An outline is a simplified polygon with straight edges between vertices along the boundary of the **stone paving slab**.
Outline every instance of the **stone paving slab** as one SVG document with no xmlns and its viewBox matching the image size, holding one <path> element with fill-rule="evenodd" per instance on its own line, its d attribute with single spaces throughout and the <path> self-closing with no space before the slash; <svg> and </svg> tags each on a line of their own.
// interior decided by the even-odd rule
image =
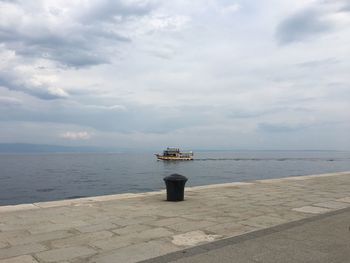
<svg viewBox="0 0 350 263">
<path fill-rule="evenodd" d="M 146 258 L 151 258 L 166 254 L 172 252 L 177 251 L 178 247 L 168 242 L 164 242 L 163 240 L 152 240 L 152 241 L 141 243 L 134 244 L 117 250 L 111 251 L 105 253 L 101 253 L 98 255 L 90 258 L 85 261 L 91 263 L 97 262 L 102 263 L 120 262 L 127 263 L 137 262 Z"/>
<path fill-rule="evenodd" d="M 215 263 L 213 262 L 228 263 L 234 262 L 241 263 L 299 263 L 303 262 L 314 263 L 345 263 L 350 262 L 350 236 L 349 232 L 350 208 L 334 211 L 324 214 L 281 225 L 276 227 L 258 231 L 222 240 L 176 252 L 163 256 L 144 261 L 141 263 L 167 263 L 171 262 L 176 263 Z"/>
<path fill-rule="evenodd" d="M 47 251 L 39 252 L 41 253 L 36 253 L 36 257 L 40 260 L 44 262 L 56 262 L 60 261 L 73 259 L 81 257 L 94 255 L 98 253 L 97 252 L 91 248 L 84 246 L 78 246 L 74 247 L 70 247 L 57 249 L 52 249 Z"/>
<path fill-rule="evenodd" d="M 0 260 L 0 263 L 38 263 L 38 261 L 33 258 L 34 257 L 28 255 L 24 255 L 24 256 L 13 257 L 11 258 Z"/>
<path fill-rule="evenodd" d="M 185 202 L 165 202 L 165 191 L 136 194 L 127 194 L 92 197 L 58 201 L 0 207 L 0 262 L 34 262 L 45 263 L 49 262 L 70 263 L 93 262 L 137 262 L 201 244 L 267 229 L 286 223 L 312 217 L 316 215 L 338 210 L 350 206 L 350 172 L 305 176 L 237 183 L 221 184 L 186 188 Z"/>
<path fill-rule="evenodd" d="M 4 206 L 0 206 L 0 212 L 6 212 L 21 211 L 25 210 L 38 209 L 39 207 L 33 204 L 21 204 L 19 205 L 14 205 Z"/>
<path fill-rule="evenodd" d="M 56 231 L 43 233 L 30 235 L 18 236 L 7 238 L 7 242 L 11 245 L 13 246 L 27 244 L 33 243 L 44 242 L 49 240 L 53 240 L 66 238 L 74 235 L 72 234 L 74 233 L 64 230 L 65 231 L 60 230 L 62 231 Z"/>
<path fill-rule="evenodd" d="M 315 214 L 326 213 L 332 210 L 329 210 L 331 209 L 325 208 L 314 206 L 305 206 L 298 208 L 294 208 L 291 210 L 299 212 Z"/>
<path fill-rule="evenodd" d="M 0 259 L 4 259 L 9 258 L 16 256 L 22 255 L 31 254 L 43 251 L 48 250 L 48 248 L 41 244 L 35 243 L 30 243 L 32 244 L 27 244 L 23 245 L 13 246 L 6 248 L 0 249 Z"/>
</svg>

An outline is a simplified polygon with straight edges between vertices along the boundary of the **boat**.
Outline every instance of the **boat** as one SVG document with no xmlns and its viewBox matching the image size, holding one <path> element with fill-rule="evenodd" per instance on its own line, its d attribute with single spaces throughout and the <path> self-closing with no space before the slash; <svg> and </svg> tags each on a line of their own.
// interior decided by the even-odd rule
<svg viewBox="0 0 350 263">
<path fill-rule="evenodd" d="M 158 160 L 164 160 L 168 161 L 173 160 L 193 160 L 193 153 L 192 151 L 188 152 L 181 152 L 179 148 L 173 148 L 169 147 L 165 150 L 164 150 L 162 155 L 160 154 L 155 154 Z"/>
</svg>

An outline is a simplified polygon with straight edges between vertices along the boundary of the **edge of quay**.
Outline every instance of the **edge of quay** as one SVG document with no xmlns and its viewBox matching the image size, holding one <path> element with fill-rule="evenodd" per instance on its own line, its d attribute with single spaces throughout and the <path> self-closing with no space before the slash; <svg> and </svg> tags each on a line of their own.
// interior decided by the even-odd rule
<svg viewBox="0 0 350 263">
<path fill-rule="evenodd" d="M 62 206 L 66 206 L 70 205 L 75 206 L 83 205 L 88 203 L 101 202 L 134 198 L 151 196 L 165 194 L 167 190 L 158 190 L 160 191 L 155 191 L 140 193 L 127 193 L 107 195 L 88 197 L 79 198 L 73 199 L 66 199 L 54 201 L 49 201 L 39 202 L 24 204 L 10 205 L 0 206 L 0 213 L 5 212 L 10 212 L 26 210 L 38 209 L 42 209 Z M 337 172 L 318 174 L 286 177 L 269 179 L 246 181 L 248 182 L 236 182 L 217 184 L 206 185 L 200 186 L 186 187 L 185 192 L 191 192 L 201 190 L 220 188 L 224 187 L 243 186 L 248 186 L 253 185 L 257 183 L 276 183 L 286 181 L 293 181 L 306 180 L 321 177 L 328 177 L 335 176 L 348 175 L 350 171 L 345 171 L 341 172 Z"/>
</svg>

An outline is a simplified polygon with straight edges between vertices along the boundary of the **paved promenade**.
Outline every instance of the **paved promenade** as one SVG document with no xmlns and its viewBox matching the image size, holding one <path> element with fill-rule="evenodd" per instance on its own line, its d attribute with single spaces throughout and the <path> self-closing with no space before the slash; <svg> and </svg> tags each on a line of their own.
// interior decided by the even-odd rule
<svg viewBox="0 0 350 263">
<path fill-rule="evenodd" d="M 175 203 L 165 201 L 165 191 L 151 193 L 115 195 L 12 206 L 0 206 L 0 263 L 55 262 L 65 263 L 94 262 L 136 262 L 153 258 L 195 246 L 268 228 L 303 219 L 307 220 L 315 216 L 350 207 L 350 172 L 267 180 L 245 183 L 235 183 L 191 188 L 186 190 L 186 201 Z"/>
<path fill-rule="evenodd" d="M 252 232 L 238 236 L 217 241 L 187 249 L 144 261 L 141 263 L 212 263 L 216 262 L 225 263 L 304 263 L 346 263 L 350 262 L 350 208 L 330 212 L 316 216 L 288 223 L 265 229 Z"/>
</svg>

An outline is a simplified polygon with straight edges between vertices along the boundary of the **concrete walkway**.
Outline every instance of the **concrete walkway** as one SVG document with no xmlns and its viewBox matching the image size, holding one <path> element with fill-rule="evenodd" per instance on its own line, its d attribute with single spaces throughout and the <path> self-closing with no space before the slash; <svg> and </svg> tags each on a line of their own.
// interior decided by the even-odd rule
<svg viewBox="0 0 350 263">
<path fill-rule="evenodd" d="M 12 206 L 0 206 L 0 263 L 27 262 L 58 262 L 62 263 L 97 262 L 136 262 L 153 258 L 202 244 L 260 230 L 341 209 L 350 207 L 350 172 L 267 180 L 197 187 L 186 189 L 186 201 L 175 203 L 165 201 L 165 191 L 151 193 L 115 195 Z"/>
<path fill-rule="evenodd" d="M 143 263 L 212 263 L 216 262 L 225 263 L 300 263 L 304 262 L 313 263 L 345 263 L 350 262 L 350 208 L 340 210 L 286 224 L 279 226 L 253 232 L 239 236 L 222 240 L 199 246 L 142 262 Z"/>
</svg>

